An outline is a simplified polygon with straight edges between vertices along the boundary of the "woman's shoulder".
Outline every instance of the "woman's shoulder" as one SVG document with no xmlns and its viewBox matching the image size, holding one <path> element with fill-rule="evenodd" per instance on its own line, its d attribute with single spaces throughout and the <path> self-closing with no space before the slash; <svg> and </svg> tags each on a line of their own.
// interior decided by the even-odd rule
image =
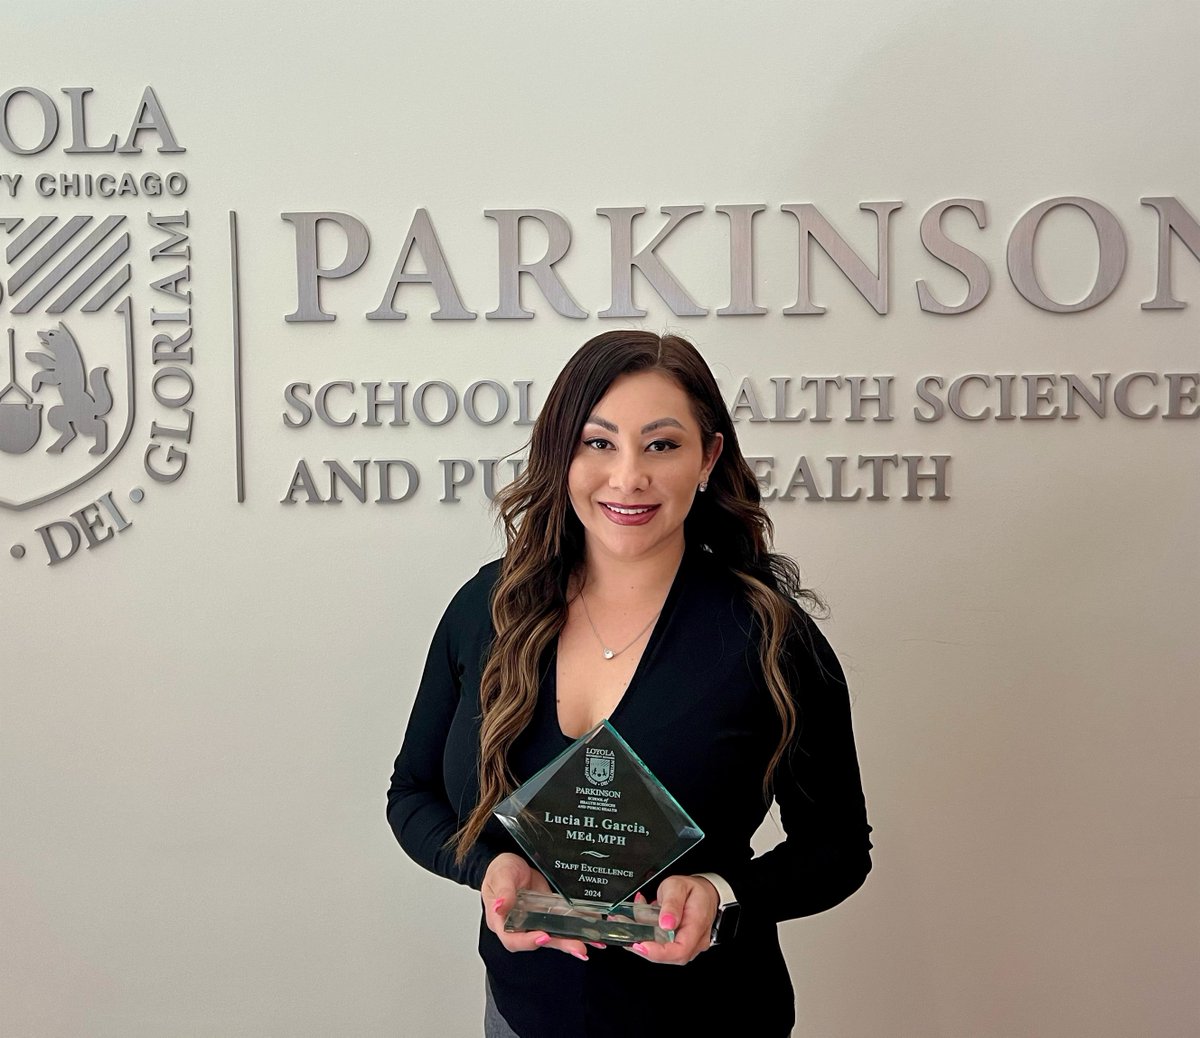
<svg viewBox="0 0 1200 1038">
<path fill-rule="evenodd" d="M 460 586 L 452 598 L 445 612 L 445 619 L 458 625 L 490 619 L 490 607 L 492 592 L 499 578 L 502 559 L 496 559 L 481 566 L 475 574 Z"/>
<path fill-rule="evenodd" d="M 771 592 L 792 616 L 792 626 L 801 630 L 813 619 L 802 604 L 780 587 L 778 581 L 773 574 L 763 572 L 755 576 L 743 576 L 725 560 L 705 547 L 695 549 L 689 549 L 685 558 L 700 586 L 710 594 L 728 602 L 741 612 L 754 613 L 751 603 L 753 587 Z"/>
<path fill-rule="evenodd" d="M 738 625 L 745 628 L 752 642 L 757 642 L 763 635 L 761 620 L 752 603 L 750 584 L 705 548 L 689 553 L 690 563 L 708 597 L 706 608 L 718 607 L 721 615 L 734 618 Z M 819 598 L 796 598 L 781 589 L 775 581 L 762 580 L 758 585 L 770 588 L 787 617 L 784 633 L 784 650 L 787 655 L 801 661 L 827 666 L 830 660 L 836 658 L 818 622 L 824 615 L 824 608 Z"/>
</svg>

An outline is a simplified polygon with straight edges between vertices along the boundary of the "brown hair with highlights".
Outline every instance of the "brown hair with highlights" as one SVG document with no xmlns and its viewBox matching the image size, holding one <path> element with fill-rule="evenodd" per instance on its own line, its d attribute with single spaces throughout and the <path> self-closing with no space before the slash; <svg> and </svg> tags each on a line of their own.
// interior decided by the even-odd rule
<svg viewBox="0 0 1200 1038">
<path fill-rule="evenodd" d="M 516 785 L 507 763 L 508 750 L 533 717 L 541 678 L 539 669 L 546 651 L 566 623 L 568 583 L 584 562 L 584 531 L 568 499 L 568 470 L 580 442 L 583 425 L 613 382 L 622 374 L 657 371 L 673 379 L 689 396 L 706 455 L 720 432 L 724 448 L 709 477 L 707 492 L 697 497 L 683 525 L 687 544 L 703 546 L 743 583 L 758 626 L 761 669 L 780 723 L 780 737 L 764 778 L 764 796 L 769 796 L 771 779 L 797 731 L 797 711 L 781 665 L 786 640 L 798 621 L 797 601 L 812 609 L 824 608 L 816 593 L 802 587 L 798 567 L 791 559 L 770 551 L 773 526 L 762 505 L 758 482 L 740 450 L 733 426 L 709 367 L 691 343 L 677 336 L 627 330 L 603 333 L 586 342 L 567 363 L 554 384 L 533 429 L 527 467 L 496 498 L 507 549 L 490 605 L 495 634 L 481 680 L 480 701 L 482 714 L 478 775 L 481 796 L 462 828 L 452 839 L 460 862 L 478 838 L 495 807 Z"/>
</svg>

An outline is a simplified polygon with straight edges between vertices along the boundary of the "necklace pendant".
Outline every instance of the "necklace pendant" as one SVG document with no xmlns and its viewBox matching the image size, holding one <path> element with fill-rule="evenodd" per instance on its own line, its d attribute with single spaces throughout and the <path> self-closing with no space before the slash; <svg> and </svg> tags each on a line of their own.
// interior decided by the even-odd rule
<svg viewBox="0 0 1200 1038">
<path fill-rule="evenodd" d="M 610 648 L 604 648 L 603 655 L 606 660 L 610 660 L 614 658 L 615 652 Z"/>
</svg>

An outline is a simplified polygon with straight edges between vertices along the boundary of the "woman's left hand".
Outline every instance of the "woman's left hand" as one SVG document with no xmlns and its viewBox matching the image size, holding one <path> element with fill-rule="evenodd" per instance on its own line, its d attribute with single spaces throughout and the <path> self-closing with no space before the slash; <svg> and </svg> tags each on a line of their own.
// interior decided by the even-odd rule
<svg viewBox="0 0 1200 1038">
<path fill-rule="evenodd" d="M 674 939 L 671 943 L 643 942 L 630 946 L 633 952 L 650 961 L 679 965 L 684 965 L 709 948 L 711 930 L 719 904 L 719 895 L 715 888 L 707 879 L 696 876 L 678 875 L 669 877 L 661 882 L 658 888 L 659 923 L 662 928 L 675 931 Z"/>
</svg>

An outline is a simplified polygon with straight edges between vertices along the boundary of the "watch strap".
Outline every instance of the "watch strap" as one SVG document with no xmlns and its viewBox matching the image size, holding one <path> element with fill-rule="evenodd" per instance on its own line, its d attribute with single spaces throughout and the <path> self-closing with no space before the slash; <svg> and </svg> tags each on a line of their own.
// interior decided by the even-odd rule
<svg viewBox="0 0 1200 1038">
<path fill-rule="evenodd" d="M 709 881 L 717 891 L 719 898 L 719 906 L 723 907 L 728 904 L 737 902 L 737 898 L 730 884 L 719 874 L 708 872 L 694 874 L 699 878 L 703 878 Z"/>
<path fill-rule="evenodd" d="M 718 893 L 719 902 L 710 933 L 710 947 L 719 943 L 719 939 L 727 940 L 733 936 L 736 930 L 740 908 L 733 888 L 724 878 L 715 873 L 697 873 L 696 877 L 706 879 L 711 883 Z"/>
</svg>

